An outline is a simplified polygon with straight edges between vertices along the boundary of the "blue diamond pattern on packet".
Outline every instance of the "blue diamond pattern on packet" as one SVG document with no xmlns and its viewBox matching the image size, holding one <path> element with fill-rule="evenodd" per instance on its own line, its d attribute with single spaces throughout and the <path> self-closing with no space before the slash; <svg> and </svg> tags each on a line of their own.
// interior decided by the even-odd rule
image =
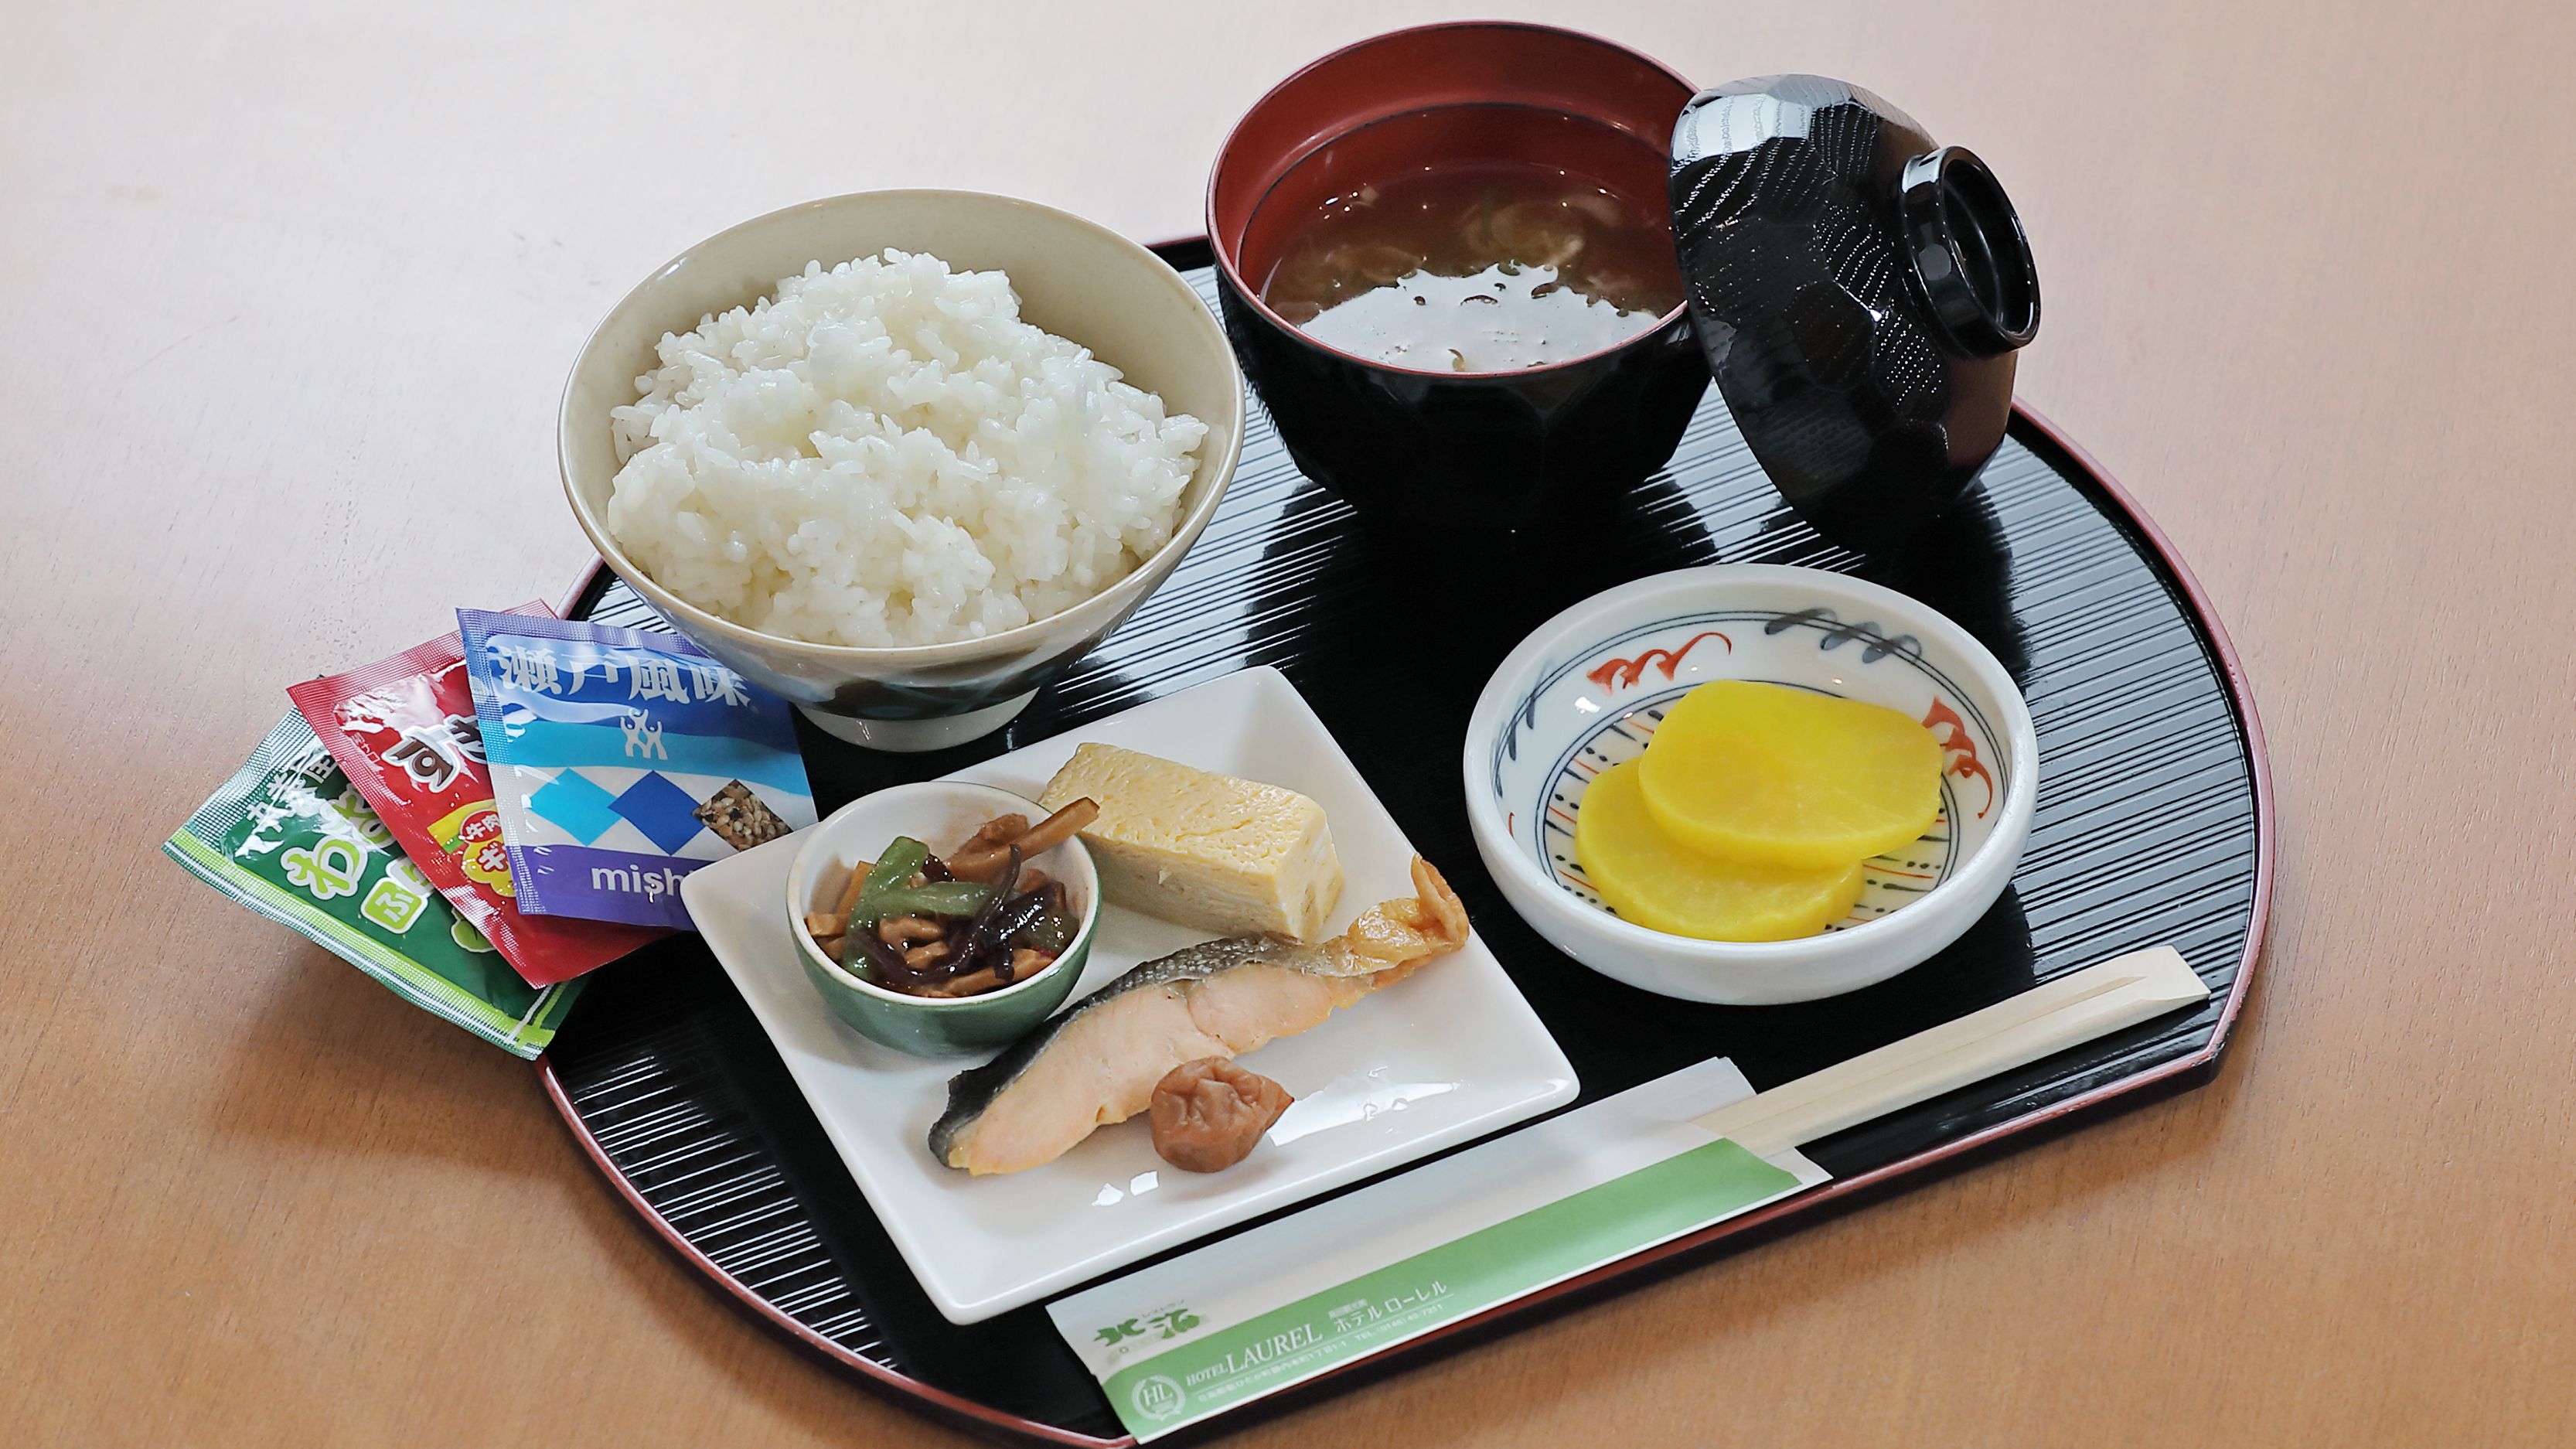
<svg viewBox="0 0 2576 1449">
<path fill-rule="evenodd" d="M 662 775 L 648 772 L 634 785 L 616 797 L 608 808 L 633 824 L 665 852 L 677 852 L 706 826 L 693 812 L 702 806 Z"/>
<path fill-rule="evenodd" d="M 564 770 L 527 797 L 527 808 L 539 817 L 566 830 L 578 843 L 589 844 L 617 824 L 621 814 L 612 808 L 617 798 L 574 770 Z"/>
<path fill-rule="evenodd" d="M 787 705 L 675 635 L 551 618 L 459 610 L 465 655 L 521 912 L 689 928 L 677 887 L 696 868 L 816 822 L 816 811 Z"/>
</svg>

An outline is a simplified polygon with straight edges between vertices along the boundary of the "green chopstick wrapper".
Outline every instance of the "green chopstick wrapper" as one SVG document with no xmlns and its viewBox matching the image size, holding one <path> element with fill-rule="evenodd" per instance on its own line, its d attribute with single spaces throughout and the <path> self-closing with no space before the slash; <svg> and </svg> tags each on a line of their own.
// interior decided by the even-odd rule
<svg viewBox="0 0 2576 1449">
<path fill-rule="evenodd" d="M 300 714 L 290 713 L 273 728 L 244 764 L 164 845 L 164 853 L 221 893 L 333 952 L 413 1004 L 521 1057 L 533 1058 L 547 1048 L 586 977 L 539 989 L 526 984 L 473 925 L 460 918 L 403 853 Z"/>
</svg>

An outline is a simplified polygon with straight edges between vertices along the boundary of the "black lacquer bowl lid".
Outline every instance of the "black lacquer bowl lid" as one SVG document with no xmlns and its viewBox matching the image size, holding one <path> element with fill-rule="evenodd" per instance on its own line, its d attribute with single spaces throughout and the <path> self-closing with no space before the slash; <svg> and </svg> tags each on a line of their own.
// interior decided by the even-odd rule
<svg viewBox="0 0 2576 1449">
<path fill-rule="evenodd" d="M 1675 123 L 1670 179 L 1677 250 L 1694 325 L 1714 377 L 1755 456 L 1791 505 L 1830 538 L 1866 550 L 1899 547 L 1960 495 L 2001 441 L 2010 413 L 2016 350 L 2034 336 L 2040 313 L 2035 267 L 2016 213 L 1992 172 L 1966 148 L 1937 146 L 1921 125 L 1870 92 L 1828 77 L 1785 75 L 1741 80 L 1698 93 Z"/>
</svg>

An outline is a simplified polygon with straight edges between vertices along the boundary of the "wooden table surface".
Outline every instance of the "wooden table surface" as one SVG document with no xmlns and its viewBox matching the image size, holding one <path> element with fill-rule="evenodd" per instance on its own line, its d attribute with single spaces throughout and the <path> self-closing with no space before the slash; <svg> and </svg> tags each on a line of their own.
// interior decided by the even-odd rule
<svg viewBox="0 0 2576 1449">
<path fill-rule="evenodd" d="M 283 711 L 288 681 L 378 657 L 448 627 L 450 608 L 558 593 L 586 558 L 554 479 L 552 415 L 570 357 L 604 308 L 666 255 L 738 219 L 817 194 L 917 183 L 1024 193 L 1150 237 L 1197 231 L 1204 169 L 1226 125 L 1267 84 L 1332 45 L 1436 13 L 1421 3 L 1216 7 L 598 4 L 7 6 L 0 34 L 0 941 L 0 1440 L 49 1444 L 918 1445 L 955 1439 L 821 1369 L 699 1287 L 603 1189 L 519 1062 L 415 1011 L 318 948 L 215 899 L 156 849 Z M 2576 852 L 2568 387 L 2576 377 L 2576 135 L 2564 89 L 2576 28 L 2566 8 L 2468 3 L 1595 4 L 1572 14 L 1707 81 L 1794 68 L 1857 78 L 1990 160 L 2036 239 L 2048 309 L 2021 393 L 2094 450 L 2171 533 L 2233 629 L 2269 727 L 2282 834 L 2267 965 L 2215 1085 L 1244 1433 L 1234 1442 L 1465 1445 L 2562 1445 L 2576 1441 L 2576 985 L 2557 881 Z"/>
</svg>

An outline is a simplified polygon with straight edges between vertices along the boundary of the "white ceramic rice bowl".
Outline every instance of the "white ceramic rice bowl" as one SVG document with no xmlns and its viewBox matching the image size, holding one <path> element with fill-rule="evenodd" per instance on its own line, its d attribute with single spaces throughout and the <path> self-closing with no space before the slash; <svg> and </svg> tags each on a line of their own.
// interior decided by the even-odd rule
<svg viewBox="0 0 2576 1449">
<path fill-rule="evenodd" d="M 917 750 L 959 744 L 1006 724 L 1031 697 L 1117 627 L 1167 578 L 1215 512 L 1239 457 L 1244 406 L 1241 375 L 1221 325 L 1180 274 L 1142 246 L 1090 221 L 1036 203 L 967 191 L 906 190 L 862 193 L 809 202 L 747 221 L 700 243 L 664 264 L 616 305 L 587 341 L 567 382 L 557 429 L 563 485 L 577 520 L 607 565 L 696 643 L 840 737 L 878 748 Z M 1073 608 L 975 640 L 886 648 L 812 643 L 736 624 L 677 596 L 632 560 L 604 523 L 620 462 L 609 410 L 637 401 L 636 379 L 657 367 L 656 346 L 665 333 L 687 333 L 709 314 L 751 304 L 814 260 L 830 265 L 889 247 L 936 255 L 958 270 L 1007 270 L 1027 321 L 1084 345 L 1174 411 L 1192 414 L 1207 426 L 1170 540 L 1126 576 Z"/>
</svg>

